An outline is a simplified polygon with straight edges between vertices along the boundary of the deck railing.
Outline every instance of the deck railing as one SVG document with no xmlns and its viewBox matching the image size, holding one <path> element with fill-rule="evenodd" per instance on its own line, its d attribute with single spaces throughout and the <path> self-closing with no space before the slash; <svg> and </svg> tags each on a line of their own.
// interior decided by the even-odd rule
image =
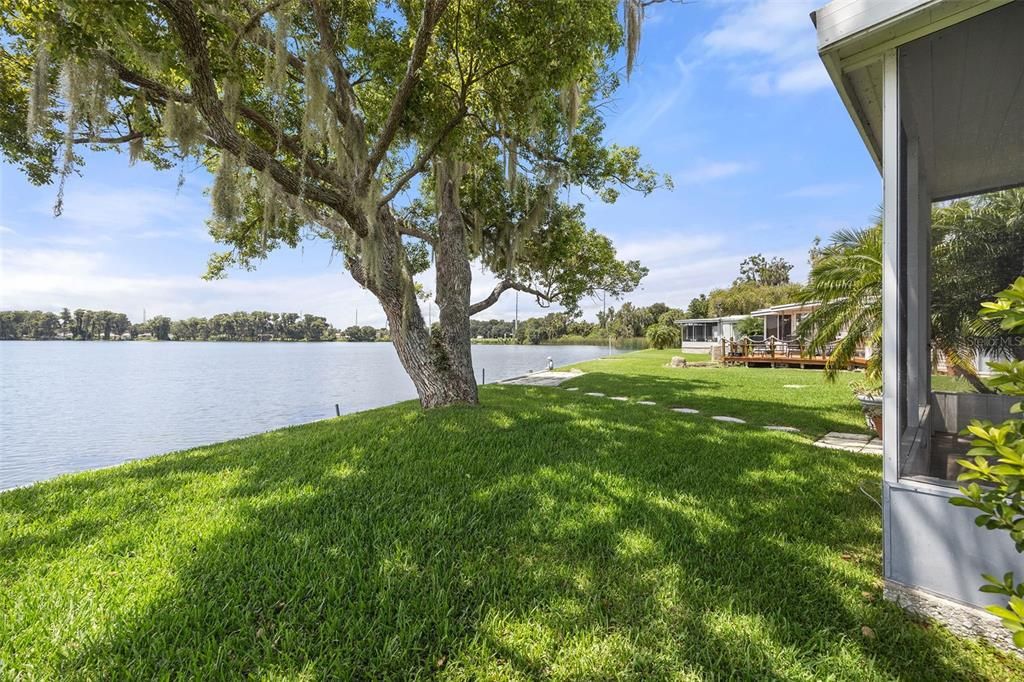
<svg viewBox="0 0 1024 682">
<path fill-rule="evenodd" d="M 826 363 L 834 350 L 840 339 L 826 346 L 824 354 L 806 354 L 806 347 L 797 339 L 779 339 L 774 336 L 770 336 L 763 340 L 754 340 L 747 336 L 739 338 L 722 339 L 722 361 L 727 362 L 772 362 L 777 361 L 794 363 L 807 362 L 818 364 Z M 862 365 L 865 361 L 863 351 L 859 349 L 851 364 Z"/>
</svg>

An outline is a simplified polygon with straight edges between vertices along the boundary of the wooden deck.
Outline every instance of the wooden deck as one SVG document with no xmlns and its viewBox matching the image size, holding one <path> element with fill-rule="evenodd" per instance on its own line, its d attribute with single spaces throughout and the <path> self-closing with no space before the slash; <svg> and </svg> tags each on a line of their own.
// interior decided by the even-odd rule
<svg viewBox="0 0 1024 682">
<path fill-rule="evenodd" d="M 748 366 L 792 367 L 805 368 L 824 368 L 828 363 L 828 355 L 805 355 L 805 346 L 794 340 L 780 340 L 773 337 L 763 340 L 755 341 L 746 336 L 740 339 L 722 339 L 720 351 L 722 362 L 726 364 L 744 364 Z M 849 369 L 864 368 L 868 361 L 863 357 L 853 357 L 848 364 Z M 830 347 L 826 349 L 829 354 L 832 350 Z"/>
<path fill-rule="evenodd" d="M 755 355 L 728 355 L 723 358 L 723 364 L 744 364 L 751 366 L 791 367 L 804 368 L 824 368 L 828 360 L 824 357 L 809 357 L 782 355 L 757 354 Z M 849 362 L 852 368 L 862 368 L 866 366 L 867 362 L 864 358 L 854 358 Z"/>
</svg>

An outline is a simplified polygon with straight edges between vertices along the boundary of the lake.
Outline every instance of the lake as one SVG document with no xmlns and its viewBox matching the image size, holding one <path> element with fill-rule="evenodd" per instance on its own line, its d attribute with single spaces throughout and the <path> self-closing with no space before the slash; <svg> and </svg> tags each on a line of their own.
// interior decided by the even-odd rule
<svg viewBox="0 0 1024 682">
<path fill-rule="evenodd" d="M 337 403 L 344 414 L 417 397 L 390 343 L 344 343 L 58 342 L 0 341 L 0 490 L 50 478 L 60 474 L 108 466 L 144 456 L 197 446 L 333 416 Z M 474 345 L 473 356 L 478 379 L 484 369 L 488 383 L 544 368 L 549 355 L 557 366 L 607 355 L 608 349 L 600 346 L 526 346 Z"/>
</svg>

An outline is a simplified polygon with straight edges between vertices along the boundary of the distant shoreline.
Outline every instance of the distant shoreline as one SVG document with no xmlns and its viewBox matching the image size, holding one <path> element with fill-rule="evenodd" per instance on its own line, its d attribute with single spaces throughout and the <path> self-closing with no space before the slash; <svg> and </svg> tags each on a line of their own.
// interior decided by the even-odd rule
<svg viewBox="0 0 1024 682">
<path fill-rule="evenodd" d="M 380 339 L 372 341 L 356 341 L 345 339 L 327 339 L 319 340 L 297 339 L 277 339 L 263 340 L 241 339 L 170 339 L 162 340 L 149 338 L 127 339 L 16 338 L 18 339 L 0 339 L 0 342 L 57 342 L 113 344 L 122 343 L 214 343 L 218 344 L 227 343 L 263 344 L 271 343 L 292 344 L 300 343 L 319 344 L 391 344 L 390 339 Z M 570 338 L 565 340 L 557 339 L 534 343 L 516 343 L 498 339 L 471 339 L 472 345 L 491 346 L 608 346 L 607 339 Z M 617 350 L 643 350 L 647 345 L 636 339 L 621 339 L 612 341 L 611 347 Z"/>
</svg>

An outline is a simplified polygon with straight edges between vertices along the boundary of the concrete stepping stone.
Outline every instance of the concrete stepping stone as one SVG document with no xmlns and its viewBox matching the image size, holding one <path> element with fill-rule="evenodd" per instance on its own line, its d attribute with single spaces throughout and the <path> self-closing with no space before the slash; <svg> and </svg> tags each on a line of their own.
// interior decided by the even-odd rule
<svg viewBox="0 0 1024 682">
<path fill-rule="evenodd" d="M 882 454 L 881 440 L 865 434 L 836 432 L 830 432 L 814 443 L 815 446 L 857 453 L 876 454 Z"/>
<path fill-rule="evenodd" d="M 722 422 L 741 424 L 746 424 L 746 421 L 742 419 L 729 416 L 713 416 L 712 419 Z"/>
<path fill-rule="evenodd" d="M 883 447 L 881 439 L 874 438 L 866 445 L 863 448 L 860 452 L 864 454 L 873 454 L 881 456 L 883 453 Z"/>
<path fill-rule="evenodd" d="M 567 391 L 577 391 L 579 390 L 578 387 L 570 387 L 565 389 Z"/>
<path fill-rule="evenodd" d="M 605 397 L 605 393 L 595 392 L 588 392 L 584 395 L 595 397 Z"/>
<path fill-rule="evenodd" d="M 644 405 L 648 405 L 650 406 L 658 404 L 655 401 L 641 400 L 636 402 L 638 403 L 637 404 Z"/>
<path fill-rule="evenodd" d="M 767 430 L 784 432 L 791 433 L 800 433 L 800 430 L 794 427 L 775 425 L 768 425 L 763 427 L 763 428 Z"/>
<path fill-rule="evenodd" d="M 694 409 L 690 408 L 680 407 L 676 407 L 672 409 L 671 407 L 672 411 L 682 414 L 699 414 L 699 410 Z"/>
<path fill-rule="evenodd" d="M 628 401 L 629 399 L 628 397 L 624 396 L 611 396 L 610 398 L 611 400 L 622 401 Z"/>
<path fill-rule="evenodd" d="M 802 389 L 807 387 L 807 385 L 793 384 L 788 384 L 783 386 L 783 388 L 792 389 Z"/>
</svg>

